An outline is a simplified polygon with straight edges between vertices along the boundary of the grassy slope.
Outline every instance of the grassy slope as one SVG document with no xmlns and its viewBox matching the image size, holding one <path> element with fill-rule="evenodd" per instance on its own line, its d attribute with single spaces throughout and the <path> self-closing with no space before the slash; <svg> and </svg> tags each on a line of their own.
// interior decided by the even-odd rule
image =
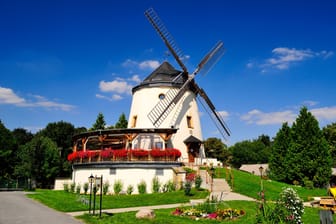
<svg viewBox="0 0 336 224">
<path fill-rule="evenodd" d="M 269 180 L 262 180 L 263 189 L 264 189 L 267 200 L 271 200 L 273 201 L 277 199 L 279 195 L 283 188 L 288 187 L 294 188 L 298 193 L 301 198 L 305 201 L 309 201 L 315 196 L 327 196 L 327 189 L 307 189 L 303 187 L 291 185 L 275 181 Z M 253 198 L 258 198 L 258 193 L 261 189 L 261 179 L 257 176 L 249 173 L 236 170 L 232 169 L 233 179 L 233 191 L 245 195 L 249 196 Z M 216 175 L 222 178 L 226 178 L 227 175 L 225 169 L 216 169 Z"/>
</svg>

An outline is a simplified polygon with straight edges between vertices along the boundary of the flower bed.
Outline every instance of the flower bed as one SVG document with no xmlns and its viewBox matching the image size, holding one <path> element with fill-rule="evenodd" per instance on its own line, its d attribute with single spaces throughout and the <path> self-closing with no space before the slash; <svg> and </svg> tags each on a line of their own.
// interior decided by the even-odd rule
<svg viewBox="0 0 336 224">
<path fill-rule="evenodd" d="M 180 216 L 185 216 L 195 220 L 204 219 L 209 219 L 222 221 L 223 220 L 231 220 L 236 219 L 244 215 L 246 211 L 231 208 L 217 209 L 213 212 L 208 212 L 203 209 L 193 208 L 176 208 L 172 213 L 173 215 Z"/>
</svg>

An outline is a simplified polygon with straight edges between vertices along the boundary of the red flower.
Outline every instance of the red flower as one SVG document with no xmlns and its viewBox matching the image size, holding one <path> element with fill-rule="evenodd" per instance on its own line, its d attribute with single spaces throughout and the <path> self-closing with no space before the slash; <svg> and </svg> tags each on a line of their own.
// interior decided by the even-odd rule
<svg viewBox="0 0 336 224">
<path fill-rule="evenodd" d="M 178 158 L 181 156 L 181 152 L 177 149 L 173 148 L 167 148 L 166 151 L 167 156 Z"/>
<path fill-rule="evenodd" d="M 153 157 L 164 157 L 166 156 L 166 152 L 165 150 L 157 149 L 153 149 L 150 151 L 150 155 Z"/>
<path fill-rule="evenodd" d="M 78 153 L 76 152 L 72 152 L 72 153 L 68 155 L 67 159 L 69 160 L 67 161 L 72 161 L 78 158 Z"/>
<path fill-rule="evenodd" d="M 120 149 L 118 150 L 112 150 L 112 155 L 116 157 L 127 157 L 127 150 L 125 149 Z"/>
<path fill-rule="evenodd" d="M 111 149 L 106 149 L 108 150 L 104 150 L 100 152 L 101 157 L 104 158 L 111 158 L 112 157 L 112 153 L 113 153 Z"/>
<path fill-rule="evenodd" d="M 195 180 L 196 176 L 196 174 L 194 173 L 188 173 L 186 176 L 186 180 L 192 182 Z"/>
<path fill-rule="evenodd" d="M 208 218 L 211 219 L 216 219 L 217 217 L 217 213 L 210 213 L 209 215 L 208 213 Z"/>
<path fill-rule="evenodd" d="M 132 155 L 138 157 L 143 157 L 148 156 L 148 151 L 143 149 L 134 149 L 136 150 L 132 150 Z"/>
</svg>

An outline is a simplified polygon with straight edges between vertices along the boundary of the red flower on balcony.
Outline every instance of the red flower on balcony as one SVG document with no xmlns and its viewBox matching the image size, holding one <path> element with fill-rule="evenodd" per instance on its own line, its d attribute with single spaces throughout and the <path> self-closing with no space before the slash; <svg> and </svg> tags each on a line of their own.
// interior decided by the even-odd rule
<svg viewBox="0 0 336 224">
<path fill-rule="evenodd" d="M 132 151 L 132 155 L 136 157 L 143 157 L 148 156 L 149 152 L 148 150 L 140 149 L 135 149 L 133 150 Z"/>
<path fill-rule="evenodd" d="M 165 150 L 157 149 L 153 149 L 150 151 L 150 155 L 153 157 L 164 157 L 166 156 L 166 152 Z"/>
<path fill-rule="evenodd" d="M 120 149 L 118 150 L 112 150 L 112 154 L 113 156 L 118 158 L 119 157 L 127 157 L 127 150 L 125 149 Z"/>
<path fill-rule="evenodd" d="M 111 158 L 113 155 L 113 151 L 110 149 L 106 149 L 108 150 L 102 150 L 100 153 L 101 158 L 106 159 Z"/>
<path fill-rule="evenodd" d="M 166 151 L 166 155 L 170 157 L 174 157 L 177 158 L 181 157 L 181 153 L 178 149 L 172 148 L 167 148 Z"/>
<path fill-rule="evenodd" d="M 79 158 L 78 155 L 78 153 L 76 152 L 72 152 L 72 153 L 68 155 L 67 159 L 69 160 L 67 161 L 73 161 Z"/>
</svg>

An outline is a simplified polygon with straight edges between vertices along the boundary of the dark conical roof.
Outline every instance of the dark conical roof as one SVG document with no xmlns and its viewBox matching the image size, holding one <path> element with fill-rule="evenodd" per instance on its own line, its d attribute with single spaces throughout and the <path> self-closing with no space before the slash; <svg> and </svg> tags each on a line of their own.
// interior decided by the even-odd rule
<svg viewBox="0 0 336 224">
<path fill-rule="evenodd" d="M 165 86 L 175 86 L 180 87 L 186 80 L 187 76 L 182 76 L 182 79 L 176 80 L 175 78 L 179 76 L 182 72 L 177 70 L 169 63 L 165 61 L 148 76 L 138 85 L 133 88 L 131 92 L 134 92 L 142 88 L 150 87 Z"/>
<path fill-rule="evenodd" d="M 153 82 L 162 81 L 171 81 L 182 72 L 177 70 L 172 66 L 172 65 L 165 61 L 146 78 L 143 82 L 150 82 L 155 81 Z"/>
</svg>

